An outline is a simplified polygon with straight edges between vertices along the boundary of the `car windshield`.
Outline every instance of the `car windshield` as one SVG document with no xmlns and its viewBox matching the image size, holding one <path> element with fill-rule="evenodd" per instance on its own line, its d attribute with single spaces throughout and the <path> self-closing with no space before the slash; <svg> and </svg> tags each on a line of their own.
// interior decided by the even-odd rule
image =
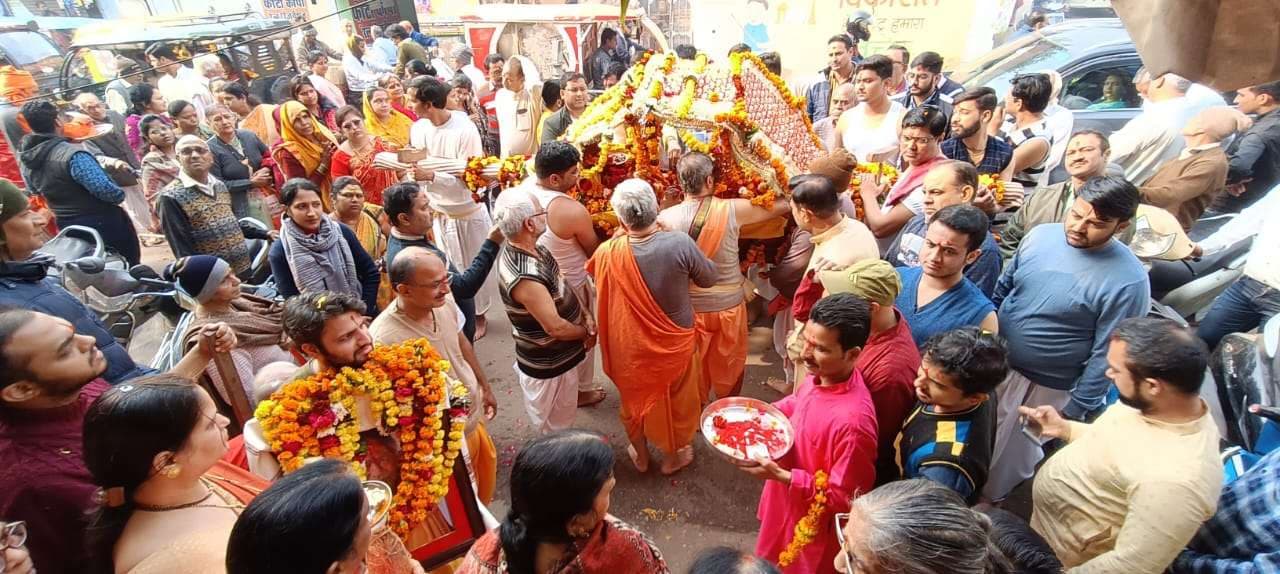
<svg viewBox="0 0 1280 574">
<path fill-rule="evenodd" d="M 35 32 L 23 30 L 11 30 L 0 33 L 0 47 L 7 59 L 17 66 L 23 66 L 33 64 L 51 58 L 58 60 L 60 56 L 56 45 L 47 38 Z"/>
<path fill-rule="evenodd" d="M 1048 28 L 1044 34 L 1029 34 L 1016 39 L 988 53 L 970 65 L 956 71 L 952 76 L 954 80 L 966 86 L 984 86 L 993 88 L 1001 99 L 1007 94 L 1012 80 L 1016 75 L 1050 69 L 1061 71 L 1063 67 L 1097 48 L 1129 41 L 1128 34 L 1115 20 L 1093 20 L 1091 25 L 1081 25 L 1074 22 Z"/>
</svg>

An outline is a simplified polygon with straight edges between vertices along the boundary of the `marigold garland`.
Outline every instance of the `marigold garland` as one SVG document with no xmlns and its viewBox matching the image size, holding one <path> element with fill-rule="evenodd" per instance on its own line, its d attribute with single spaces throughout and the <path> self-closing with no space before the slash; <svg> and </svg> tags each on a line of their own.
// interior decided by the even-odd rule
<svg viewBox="0 0 1280 574">
<path fill-rule="evenodd" d="M 786 567 L 793 563 L 804 548 L 815 540 L 818 534 L 826 512 L 828 475 L 823 471 L 816 471 L 815 476 L 815 494 L 805 515 L 794 527 L 792 539 L 781 553 L 779 557 L 779 566 Z"/>
<path fill-rule="evenodd" d="M 498 173 L 493 181 L 496 181 L 501 189 L 505 189 L 521 183 L 526 174 L 525 163 L 529 156 L 523 155 L 513 155 L 501 158 L 494 156 L 470 158 L 463 173 L 464 184 L 473 192 L 473 197 L 478 203 L 482 199 L 478 194 L 479 190 L 487 186 L 491 180 L 483 174 L 486 168 L 494 164 L 500 164 Z"/>
<path fill-rule="evenodd" d="M 1005 195 L 1005 185 L 1003 180 L 996 175 L 992 174 L 980 174 L 978 180 L 979 185 L 986 188 L 992 192 L 997 206 L 1003 202 Z"/>
<path fill-rule="evenodd" d="M 375 348 L 360 369 L 345 367 L 336 372 L 328 371 L 290 382 L 259 404 L 255 412 L 265 438 L 285 473 L 299 469 L 307 459 L 315 457 L 333 458 L 347 462 L 361 479 L 367 475 L 365 464 L 368 452 L 360 440 L 360 423 L 355 416 L 357 397 L 366 397 L 380 433 L 397 438 L 400 448 L 400 482 L 396 489 L 389 525 L 403 539 L 426 518 L 429 510 L 446 492 L 461 445 L 470 402 L 465 386 L 446 375 L 450 367 L 425 338 Z M 448 431 L 443 427 L 446 411 L 450 418 Z"/>
</svg>

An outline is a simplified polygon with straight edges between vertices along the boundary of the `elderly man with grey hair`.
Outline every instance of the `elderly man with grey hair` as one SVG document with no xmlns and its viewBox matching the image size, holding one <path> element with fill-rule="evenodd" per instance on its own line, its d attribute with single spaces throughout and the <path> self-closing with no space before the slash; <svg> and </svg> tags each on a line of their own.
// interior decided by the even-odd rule
<svg viewBox="0 0 1280 574">
<path fill-rule="evenodd" d="M 1209 107 L 1226 104 L 1219 94 L 1208 96 L 1198 94 L 1188 97 L 1194 85 L 1191 81 L 1175 74 L 1169 73 L 1148 80 L 1145 72 L 1135 78 L 1135 83 L 1146 100 L 1142 112 L 1123 127 L 1109 136 L 1111 151 L 1110 161 L 1123 169 L 1125 178 L 1135 185 L 1142 186 L 1165 163 L 1177 159 L 1185 147 L 1182 130 L 1195 115 Z"/>
<path fill-rule="evenodd" d="M 693 307 L 689 290 L 690 283 L 702 288 L 715 286 L 718 276 L 714 264 L 686 233 L 665 231 L 657 223 L 659 208 L 654 190 L 646 181 L 634 178 L 617 185 L 610 200 L 625 233 L 600 244 L 585 267 L 597 280 L 599 324 L 604 370 L 618 388 L 621 396 L 620 419 L 630 442 L 628 452 L 638 472 L 648 471 L 650 456 L 648 445 L 652 442 L 662 454 L 661 472 L 669 476 L 692 462 L 693 454 L 691 443 L 697 430 L 700 410 L 699 378 L 701 374 Z"/>
<path fill-rule="evenodd" d="M 583 308 L 575 291 L 567 286 L 555 258 L 547 248 L 538 244 L 538 238 L 547 230 L 547 211 L 535 196 L 520 186 L 503 192 L 494 204 L 494 221 L 508 241 L 497 261 L 499 292 L 512 326 L 516 349 L 515 371 L 524 395 L 526 411 L 538 432 L 547 433 L 571 427 L 578 405 L 579 382 L 590 380 L 592 363 L 585 360 L 596 342 L 595 322 Z"/>
<path fill-rule="evenodd" d="M 181 169 L 179 177 L 160 193 L 157 199 L 157 210 L 163 232 L 176 258 L 203 254 L 216 256 L 228 262 L 237 275 L 244 279 L 251 263 L 246 239 L 275 239 L 279 234 L 275 231 L 264 231 L 255 225 L 240 223 L 232 210 L 230 192 L 225 184 L 209 173 L 214 159 L 206 141 L 194 135 L 186 135 L 179 139 L 175 147 Z"/>
</svg>

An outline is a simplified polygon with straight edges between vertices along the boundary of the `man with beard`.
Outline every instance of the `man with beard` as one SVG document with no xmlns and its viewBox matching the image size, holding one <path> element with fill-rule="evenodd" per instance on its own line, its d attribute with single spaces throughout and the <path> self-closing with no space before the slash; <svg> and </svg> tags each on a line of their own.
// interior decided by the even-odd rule
<svg viewBox="0 0 1280 574">
<path fill-rule="evenodd" d="M 911 62 L 910 67 L 911 72 L 905 92 L 894 98 L 908 110 L 921 106 L 929 105 L 939 108 L 949 119 L 952 115 L 953 109 L 953 101 L 951 97 L 943 94 L 939 87 L 942 77 L 943 58 L 937 53 L 929 51 L 918 54 Z"/>
<path fill-rule="evenodd" d="M 11 308 L 0 312 L 0 517 L 10 521 L 26 521 L 28 536 L 25 544 L 41 572 L 74 573 L 87 571 L 84 531 L 88 524 L 88 512 L 98 504 L 95 494 L 99 491 L 82 460 L 82 422 L 89 405 L 111 385 L 103 377 L 108 369 L 108 357 L 96 347 L 94 336 L 79 333 L 69 321 L 37 311 Z M 230 350 L 236 343 L 232 330 L 221 322 L 203 327 L 197 344 L 174 368 L 172 372 L 189 378 L 198 377 L 215 353 Z"/>
<path fill-rule="evenodd" d="M 1009 143 L 998 137 L 991 137 L 986 129 L 998 104 L 998 99 L 994 90 L 988 87 L 979 87 L 964 92 L 955 98 L 950 124 L 952 137 L 940 145 L 942 153 L 948 158 L 973 164 L 979 174 L 998 175 L 1007 180 L 1010 174 L 1005 173 L 1013 157 L 1013 148 Z"/>
<path fill-rule="evenodd" d="M 1144 316 L 1149 308 L 1150 289 L 1145 269 L 1131 251 L 1114 237 L 1134 218 L 1140 198 L 1137 189 L 1123 178 L 1105 176 L 1089 179 L 1078 192 L 1063 224 L 1045 224 L 1034 229 L 1022 242 L 1002 274 L 992 300 L 998 306 L 999 330 L 1008 342 L 1010 373 L 997 390 L 997 431 L 994 455 L 985 493 L 989 500 L 1000 501 L 1022 480 L 1031 477 L 1043 454 L 1039 444 L 1018 433 L 1018 406 L 1045 405 L 1062 410 L 1062 416 L 1075 421 L 1092 420 L 1104 407 L 1110 385 L 1106 378 L 1108 341 L 1112 329 L 1126 318 Z M 1137 571 L 1103 569 L 1098 571 Z"/>
<path fill-rule="evenodd" d="M 1051 406 L 1023 407 L 1019 410 L 1030 428 L 1044 437 L 1061 439 L 1069 443 L 1044 464 L 1035 482 L 1032 527 L 1042 535 L 1070 572 L 1163 572 L 1215 511 L 1222 482 L 1218 451 L 1219 433 L 1199 392 L 1209 353 L 1205 344 L 1188 328 L 1166 319 L 1141 317 L 1121 321 L 1109 337 L 1106 354 L 1107 374 L 1118 390 L 1121 404 L 1111 406 L 1093 425 L 1067 421 Z"/>
<path fill-rule="evenodd" d="M 369 320 L 365 315 L 365 303 L 359 298 L 350 294 L 325 291 L 318 291 L 292 297 L 285 304 L 283 326 L 286 333 L 294 343 L 296 349 L 310 360 L 294 373 L 294 380 L 305 378 L 328 370 L 338 370 L 344 367 L 358 367 L 364 363 L 372 350 L 373 340 L 368 329 Z"/>
<path fill-rule="evenodd" d="M 1078 131 L 1072 135 L 1065 152 L 1066 170 L 1070 177 L 1067 181 L 1054 184 L 1030 195 L 1022 207 L 1009 219 L 998 240 L 1002 257 L 1007 261 L 1013 256 L 1024 237 L 1035 227 L 1041 224 L 1063 222 L 1076 197 L 1077 193 L 1089 179 L 1106 174 L 1110 150 L 1107 137 L 1096 131 L 1087 129 Z M 1116 238 L 1127 244 L 1133 230 L 1126 226 Z"/>
</svg>

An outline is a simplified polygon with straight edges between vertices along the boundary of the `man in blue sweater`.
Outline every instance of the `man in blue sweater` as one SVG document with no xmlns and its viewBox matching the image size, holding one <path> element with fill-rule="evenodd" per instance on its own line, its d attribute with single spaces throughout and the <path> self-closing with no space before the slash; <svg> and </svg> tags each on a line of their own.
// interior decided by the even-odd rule
<svg viewBox="0 0 1280 574">
<path fill-rule="evenodd" d="M 1019 431 L 1018 406 L 1053 405 L 1069 420 L 1089 421 L 1103 410 L 1110 383 L 1106 376 L 1108 340 L 1113 327 L 1123 319 L 1145 315 L 1149 308 L 1150 292 L 1146 271 L 1129 249 L 1114 237 L 1132 220 L 1141 197 L 1135 187 L 1121 177 L 1091 177 L 1079 190 L 1063 224 L 1042 224 L 1028 233 L 1005 268 L 994 293 L 1001 335 L 1008 341 L 1010 374 L 997 390 L 997 429 L 994 456 L 984 494 L 989 500 L 1001 500 L 1021 481 L 1032 476 L 1043 455 L 1040 443 Z"/>
</svg>

